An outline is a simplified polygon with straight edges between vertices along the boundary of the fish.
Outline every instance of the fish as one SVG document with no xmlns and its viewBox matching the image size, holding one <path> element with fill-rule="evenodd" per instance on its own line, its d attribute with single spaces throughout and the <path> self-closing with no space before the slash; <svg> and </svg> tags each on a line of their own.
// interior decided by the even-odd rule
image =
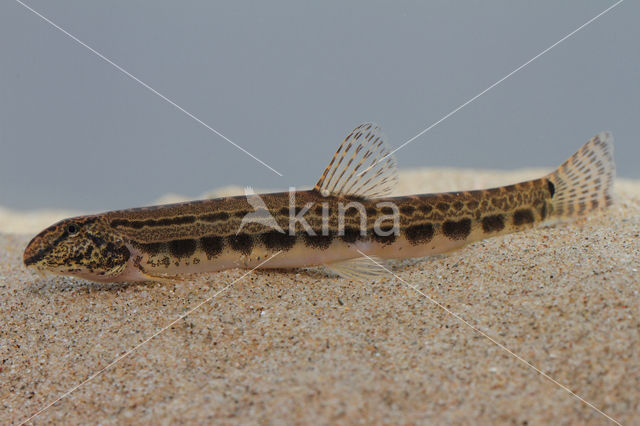
<svg viewBox="0 0 640 426">
<path fill-rule="evenodd" d="M 596 135 L 553 172 L 541 178 L 489 189 L 403 196 L 390 196 L 398 179 L 396 163 L 380 127 L 373 123 L 363 123 L 349 133 L 312 189 L 259 194 L 247 189 L 246 195 L 114 211 L 65 219 L 47 228 L 34 237 L 25 248 L 23 260 L 25 266 L 41 273 L 70 276 L 97 282 L 178 281 L 192 274 L 209 273 L 232 268 L 267 268 L 290 269 L 320 266 L 342 277 L 357 280 L 372 279 L 384 272 L 378 263 L 391 259 L 415 258 L 450 252 L 484 239 L 565 221 L 610 207 L 614 200 L 612 192 L 615 175 L 612 134 L 606 131 Z"/>
</svg>

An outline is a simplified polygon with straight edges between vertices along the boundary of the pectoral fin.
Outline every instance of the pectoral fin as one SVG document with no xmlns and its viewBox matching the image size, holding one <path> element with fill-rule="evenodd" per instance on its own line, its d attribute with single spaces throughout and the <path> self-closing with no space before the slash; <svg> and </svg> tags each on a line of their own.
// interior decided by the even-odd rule
<svg viewBox="0 0 640 426">
<path fill-rule="evenodd" d="M 327 269 L 344 278 L 364 281 L 374 279 L 383 275 L 387 272 L 384 268 L 380 266 L 384 262 L 382 259 L 371 256 L 369 257 L 360 257 L 343 261 L 336 262 L 324 265 Z"/>
<path fill-rule="evenodd" d="M 139 274 L 143 277 L 143 280 L 148 281 L 153 281 L 165 284 L 176 284 L 184 281 L 184 277 L 167 275 L 153 275 L 139 270 Z"/>
</svg>

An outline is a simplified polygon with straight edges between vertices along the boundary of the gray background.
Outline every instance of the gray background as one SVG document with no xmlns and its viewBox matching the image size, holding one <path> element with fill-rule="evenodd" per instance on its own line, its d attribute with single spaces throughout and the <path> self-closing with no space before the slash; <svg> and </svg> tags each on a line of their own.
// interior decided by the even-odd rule
<svg viewBox="0 0 640 426">
<path fill-rule="evenodd" d="M 90 210 L 103 210 L 143 205 L 168 192 L 196 195 L 210 188 L 231 184 L 276 188 L 313 184 L 343 137 L 361 121 L 375 121 L 383 127 L 392 146 L 397 146 L 614 3 L 607 1 L 466 2 L 428 1 L 205 2 L 201 1 L 60 1 L 28 0 L 28 4 L 284 174 L 281 178 L 136 83 L 12 0 L 0 2 L 0 205 L 16 208 L 56 207 Z M 401 167 L 448 166 L 513 169 L 522 166 L 556 166 L 601 129 L 614 131 L 619 175 L 639 178 L 640 91 L 639 2 L 628 0 L 396 154 Z"/>
</svg>

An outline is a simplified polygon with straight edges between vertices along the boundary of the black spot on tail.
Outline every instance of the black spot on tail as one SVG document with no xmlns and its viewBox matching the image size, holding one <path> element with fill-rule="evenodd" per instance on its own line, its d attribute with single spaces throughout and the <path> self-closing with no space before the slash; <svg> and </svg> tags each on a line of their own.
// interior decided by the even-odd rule
<svg viewBox="0 0 640 426">
<path fill-rule="evenodd" d="M 555 186 L 549 179 L 547 182 L 549 192 L 550 192 L 551 197 L 553 197 L 555 193 Z"/>
<path fill-rule="evenodd" d="M 268 249 L 284 250 L 288 250 L 295 244 L 296 240 L 296 235 L 290 235 L 287 233 L 282 233 L 274 230 L 261 234 L 260 237 L 261 240 Z"/>
<path fill-rule="evenodd" d="M 208 258 L 210 259 L 218 255 L 222 252 L 224 245 L 224 241 L 222 237 L 216 236 L 212 236 L 208 237 L 201 237 L 200 242 L 201 246 Z"/>
<path fill-rule="evenodd" d="M 249 234 L 241 233 L 237 235 L 231 235 L 227 237 L 229 244 L 231 248 L 244 254 L 247 255 L 251 253 L 253 246 L 253 239 Z"/>
<path fill-rule="evenodd" d="M 425 243 L 429 241 L 433 238 L 434 232 L 434 226 L 430 223 L 424 223 L 422 224 L 414 225 L 407 227 L 404 231 L 406 237 L 408 241 L 415 245 L 421 243 Z"/>
<path fill-rule="evenodd" d="M 189 257 L 194 254 L 197 246 L 196 240 L 192 239 L 183 239 L 181 240 L 176 240 L 169 242 L 169 247 L 170 253 L 174 256 L 178 258 L 182 258 Z"/>
<path fill-rule="evenodd" d="M 514 225 L 519 226 L 527 224 L 530 224 L 534 222 L 534 218 L 532 210 L 527 209 L 521 209 L 514 212 L 513 217 L 513 221 Z"/>
<path fill-rule="evenodd" d="M 470 234 L 471 228 L 471 219 L 466 218 L 459 221 L 447 221 L 443 223 L 442 228 L 444 234 L 448 237 L 455 240 L 461 240 L 466 238 Z"/>
<path fill-rule="evenodd" d="M 487 233 L 493 232 L 497 232 L 503 230 L 505 226 L 504 219 L 504 215 L 490 215 L 492 216 L 487 216 L 482 219 L 482 223 L 483 231 Z"/>
</svg>

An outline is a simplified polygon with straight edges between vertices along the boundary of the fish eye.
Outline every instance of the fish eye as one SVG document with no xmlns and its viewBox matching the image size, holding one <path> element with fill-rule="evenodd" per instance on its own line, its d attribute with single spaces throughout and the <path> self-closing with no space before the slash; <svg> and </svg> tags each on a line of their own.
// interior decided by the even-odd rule
<svg viewBox="0 0 640 426">
<path fill-rule="evenodd" d="M 73 235 L 78 233 L 80 229 L 78 225 L 74 223 L 70 223 L 66 225 L 65 229 L 68 234 Z"/>
</svg>

